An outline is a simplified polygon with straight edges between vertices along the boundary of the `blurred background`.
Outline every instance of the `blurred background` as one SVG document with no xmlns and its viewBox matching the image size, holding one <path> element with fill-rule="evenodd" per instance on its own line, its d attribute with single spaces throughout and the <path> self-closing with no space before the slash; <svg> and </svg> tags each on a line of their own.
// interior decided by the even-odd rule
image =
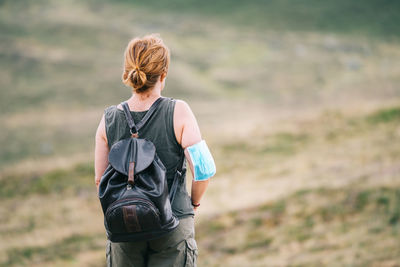
<svg viewBox="0 0 400 267">
<path fill-rule="evenodd" d="M 198 266 L 400 266 L 400 2 L 391 0 L 348 1 L 290 0 L 215 1 L 175 0 L 168 1 L 44 0 L 0 0 L 0 266 L 105 266 L 105 234 L 102 215 L 94 184 L 94 135 L 104 109 L 130 97 L 131 90 L 121 82 L 124 49 L 131 38 L 158 32 L 171 51 L 171 64 L 163 96 L 182 99 L 189 103 L 197 117 L 204 138 L 208 142 L 217 164 L 217 175 L 213 178 L 196 217 L 196 233 L 199 250 Z"/>
</svg>

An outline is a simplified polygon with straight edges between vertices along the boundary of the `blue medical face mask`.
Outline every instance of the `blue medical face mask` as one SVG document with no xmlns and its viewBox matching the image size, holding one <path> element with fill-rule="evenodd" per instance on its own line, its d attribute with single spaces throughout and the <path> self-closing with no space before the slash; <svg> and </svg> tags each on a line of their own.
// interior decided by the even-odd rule
<svg viewBox="0 0 400 267">
<path fill-rule="evenodd" d="M 203 140 L 198 143 L 186 148 L 190 156 L 193 167 L 193 175 L 195 181 L 201 181 L 206 180 L 215 175 L 216 171 L 216 168 L 214 160 L 205 141 Z"/>
</svg>

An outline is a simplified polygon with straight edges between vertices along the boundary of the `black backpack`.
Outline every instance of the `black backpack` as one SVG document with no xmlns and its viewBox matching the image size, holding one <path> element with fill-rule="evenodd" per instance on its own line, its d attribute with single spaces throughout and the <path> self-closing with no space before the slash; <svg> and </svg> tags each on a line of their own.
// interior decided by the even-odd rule
<svg viewBox="0 0 400 267">
<path fill-rule="evenodd" d="M 156 153 L 155 145 L 151 142 L 138 136 L 138 132 L 152 115 L 162 100 L 161 97 L 155 101 L 142 120 L 135 125 L 128 106 L 126 102 L 121 103 L 132 135 L 131 137 L 121 140 L 112 145 L 108 156 L 109 164 L 102 176 L 99 187 L 99 197 L 104 215 L 104 223 L 108 239 L 114 242 L 125 242 L 149 240 L 157 238 L 175 229 L 180 222 L 172 212 L 171 205 L 177 187 L 178 181 L 182 176 L 182 171 L 184 156 L 182 149 L 181 160 L 171 187 L 171 194 L 169 194 L 166 176 L 166 169 Z"/>
</svg>

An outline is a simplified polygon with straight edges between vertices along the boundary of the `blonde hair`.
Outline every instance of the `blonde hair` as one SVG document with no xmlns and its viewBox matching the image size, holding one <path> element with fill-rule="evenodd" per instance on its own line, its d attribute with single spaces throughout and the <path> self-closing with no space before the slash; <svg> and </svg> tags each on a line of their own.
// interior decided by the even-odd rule
<svg viewBox="0 0 400 267">
<path fill-rule="evenodd" d="M 124 69 L 122 77 L 123 83 L 132 87 L 135 92 L 140 93 L 144 92 L 155 85 L 162 73 L 167 73 L 170 59 L 170 52 L 157 33 L 144 36 L 143 38 L 135 38 L 130 41 L 125 51 L 124 58 Z"/>
</svg>

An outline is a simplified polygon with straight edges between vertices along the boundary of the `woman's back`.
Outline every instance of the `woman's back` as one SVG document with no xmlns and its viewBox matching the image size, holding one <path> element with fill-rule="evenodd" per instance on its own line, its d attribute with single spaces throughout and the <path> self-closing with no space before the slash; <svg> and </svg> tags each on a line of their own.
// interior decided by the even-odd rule
<svg viewBox="0 0 400 267">
<path fill-rule="evenodd" d="M 176 140 L 173 125 L 173 115 L 175 103 L 173 99 L 163 97 L 162 100 L 154 113 L 147 122 L 140 130 L 140 138 L 144 138 L 150 141 L 155 145 L 157 154 L 163 163 L 167 170 L 167 178 L 170 178 L 177 166 L 183 150 Z M 105 108 L 105 122 L 107 139 L 109 148 L 116 142 L 122 139 L 131 137 L 130 130 L 125 117 L 124 112 L 115 105 Z M 144 117 L 147 111 L 130 111 L 136 124 Z"/>
<path fill-rule="evenodd" d="M 156 148 L 156 153 L 166 168 L 166 173 L 169 190 L 170 189 L 176 170 L 181 162 L 181 158 L 183 153 L 183 149 L 176 139 L 175 134 L 173 121 L 174 117 L 174 112 L 176 101 L 171 98 L 162 97 L 162 100 L 156 110 L 139 132 L 139 136 L 152 142 Z M 122 139 L 128 138 L 131 136 L 129 127 L 124 114 L 123 110 L 118 108 L 116 104 L 105 109 L 105 126 L 107 139 L 109 149 L 116 142 Z M 175 215 L 179 218 L 195 215 L 186 188 L 186 178 L 183 183 L 179 184 L 178 192 L 172 204 L 172 209 Z M 138 123 L 145 115 L 148 111 L 131 111 L 135 123 Z"/>
</svg>

